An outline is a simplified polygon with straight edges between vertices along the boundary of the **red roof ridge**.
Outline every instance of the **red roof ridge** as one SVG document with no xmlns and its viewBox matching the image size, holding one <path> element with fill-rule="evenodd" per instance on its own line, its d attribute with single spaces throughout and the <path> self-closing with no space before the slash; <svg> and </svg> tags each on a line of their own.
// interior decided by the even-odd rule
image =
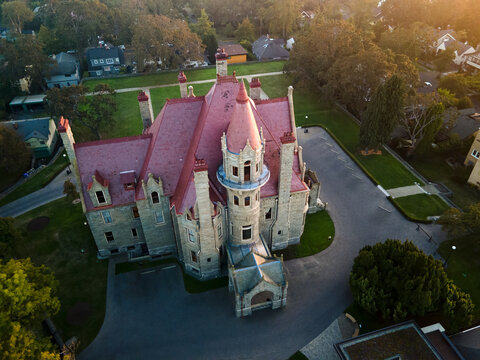
<svg viewBox="0 0 480 360">
<path fill-rule="evenodd" d="M 197 101 L 203 101 L 205 97 L 206 96 L 196 96 L 194 97 L 180 98 L 166 99 L 166 102 L 164 106 L 165 108 L 165 105 L 170 104 L 185 103 Z"/>
<path fill-rule="evenodd" d="M 140 134 L 142 135 L 138 135 L 123 137 L 107 139 L 97 140 L 79 143 L 75 143 L 74 146 L 76 148 L 87 147 L 89 146 L 100 145 L 116 143 L 129 141 L 133 141 L 141 139 L 151 138 L 153 136 L 150 134 Z"/>
<path fill-rule="evenodd" d="M 288 97 L 281 97 L 277 98 L 274 98 L 270 99 L 262 100 L 259 99 L 254 101 L 256 105 L 258 105 L 272 103 L 287 101 L 288 101 Z"/>
<path fill-rule="evenodd" d="M 223 76 L 217 75 L 217 83 L 219 84 L 232 82 L 230 83 L 238 83 L 238 81 L 235 75 L 227 75 Z"/>
</svg>

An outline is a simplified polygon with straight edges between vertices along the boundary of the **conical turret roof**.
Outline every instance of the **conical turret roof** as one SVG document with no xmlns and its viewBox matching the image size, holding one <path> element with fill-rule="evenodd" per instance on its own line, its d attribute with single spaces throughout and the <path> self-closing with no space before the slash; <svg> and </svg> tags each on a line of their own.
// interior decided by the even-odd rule
<svg viewBox="0 0 480 360">
<path fill-rule="evenodd" d="M 227 146 L 229 150 L 235 153 L 240 153 L 240 151 L 244 149 L 248 141 L 253 150 L 259 150 L 261 147 L 261 141 L 259 133 L 248 95 L 247 94 L 243 80 L 239 86 L 240 86 L 231 120 L 226 133 L 227 141 Z"/>
</svg>

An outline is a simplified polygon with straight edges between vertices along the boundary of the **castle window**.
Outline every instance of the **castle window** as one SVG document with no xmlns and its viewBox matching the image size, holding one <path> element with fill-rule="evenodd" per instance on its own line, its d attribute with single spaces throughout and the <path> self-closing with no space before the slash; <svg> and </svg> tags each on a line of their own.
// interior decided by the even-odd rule
<svg viewBox="0 0 480 360">
<path fill-rule="evenodd" d="M 101 204 L 106 203 L 105 197 L 103 191 L 96 191 L 96 195 L 98 203 Z"/>
<path fill-rule="evenodd" d="M 133 207 L 132 208 L 132 212 L 133 218 L 139 218 L 140 215 L 139 214 L 138 208 L 135 206 Z"/>
<path fill-rule="evenodd" d="M 245 206 L 250 206 L 250 197 L 245 197 L 244 202 Z"/>
<path fill-rule="evenodd" d="M 107 241 L 108 242 L 110 242 L 114 240 L 114 237 L 112 232 L 105 232 L 104 234 Z"/>
<path fill-rule="evenodd" d="M 472 154 L 472 156 L 476 158 L 477 159 L 479 159 L 480 155 L 480 152 L 475 149 L 473 149 Z"/>
<path fill-rule="evenodd" d="M 159 196 L 157 192 L 153 192 L 151 193 L 152 203 L 155 204 L 159 203 Z"/>
<path fill-rule="evenodd" d="M 250 161 L 248 161 L 244 163 L 244 181 L 250 181 Z"/>
<path fill-rule="evenodd" d="M 222 228 L 221 223 L 217 228 L 218 237 L 220 237 L 218 238 L 222 237 L 223 233 L 222 232 Z"/>
<path fill-rule="evenodd" d="M 104 223 L 110 223 L 112 222 L 112 218 L 109 211 L 101 211 Z"/>
<path fill-rule="evenodd" d="M 272 219 L 272 208 L 268 208 L 270 209 L 265 213 L 265 219 L 268 220 Z"/>
<path fill-rule="evenodd" d="M 189 241 L 193 243 L 197 242 L 196 241 L 196 235 L 195 231 L 191 229 L 187 229 L 187 236 Z"/>
<path fill-rule="evenodd" d="M 234 205 L 239 205 L 239 198 L 236 196 L 234 196 Z"/>
<path fill-rule="evenodd" d="M 137 230 L 136 228 L 132 228 L 131 231 L 133 237 L 136 238 L 138 235 Z"/>
<path fill-rule="evenodd" d="M 260 164 L 256 163 L 256 173 L 258 173 L 259 169 L 259 165 Z"/>
<path fill-rule="evenodd" d="M 233 176 L 238 176 L 238 167 L 234 166 L 232 168 L 232 172 Z"/>
<path fill-rule="evenodd" d="M 244 240 L 248 240 L 252 238 L 252 226 L 250 225 L 248 226 L 243 226 L 242 229 L 242 239 Z"/>
<path fill-rule="evenodd" d="M 163 223 L 164 221 L 163 211 L 159 210 L 158 210 L 154 212 L 155 216 L 155 219 L 156 223 Z"/>
<path fill-rule="evenodd" d="M 193 251 L 191 251 L 191 256 L 192 262 L 195 262 L 195 264 L 198 260 L 196 253 Z"/>
</svg>

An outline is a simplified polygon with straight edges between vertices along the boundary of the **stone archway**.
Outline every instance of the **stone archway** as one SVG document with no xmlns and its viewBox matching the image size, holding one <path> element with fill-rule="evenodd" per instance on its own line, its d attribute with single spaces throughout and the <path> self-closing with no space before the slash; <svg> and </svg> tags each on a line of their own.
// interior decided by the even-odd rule
<svg viewBox="0 0 480 360">
<path fill-rule="evenodd" d="M 251 300 L 251 306 L 253 307 L 259 305 L 272 304 L 273 302 L 273 293 L 270 291 L 262 291 L 253 296 Z"/>
</svg>

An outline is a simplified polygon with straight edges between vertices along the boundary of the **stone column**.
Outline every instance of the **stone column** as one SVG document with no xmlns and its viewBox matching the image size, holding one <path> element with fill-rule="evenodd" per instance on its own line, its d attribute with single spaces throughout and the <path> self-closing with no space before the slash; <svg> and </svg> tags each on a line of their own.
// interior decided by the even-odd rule
<svg viewBox="0 0 480 360">
<path fill-rule="evenodd" d="M 187 78 L 183 71 L 180 71 L 178 78 L 179 83 L 180 91 L 181 98 L 185 98 L 188 96 L 187 89 Z"/>
<path fill-rule="evenodd" d="M 153 112 L 151 108 L 150 101 L 150 100 L 147 94 L 143 91 L 141 91 L 138 96 L 137 98 L 139 102 L 139 104 L 140 112 L 143 124 L 143 132 L 144 132 L 152 125 L 153 121 Z"/>
<path fill-rule="evenodd" d="M 216 60 L 216 71 L 217 75 L 221 76 L 225 76 L 228 74 L 227 71 L 227 63 L 228 55 L 222 47 L 222 49 L 218 48 L 215 56 Z"/>
<path fill-rule="evenodd" d="M 260 100 L 261 98 L 261 83 L 259 79 L 260 78 L 252 78 L 252 79 L 249 85 L 250 85 L 250 98 L 254 100 Z"/>
</svg>

